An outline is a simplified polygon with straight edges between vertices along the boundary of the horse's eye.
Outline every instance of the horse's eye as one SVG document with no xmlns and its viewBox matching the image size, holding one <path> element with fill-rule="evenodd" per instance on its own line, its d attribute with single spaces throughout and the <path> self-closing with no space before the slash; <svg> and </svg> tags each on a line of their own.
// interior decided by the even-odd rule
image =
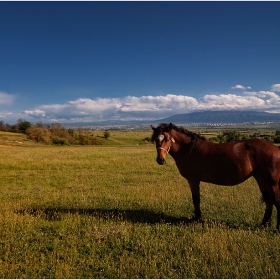
<svg viewBox="0 0 280 280">
<path fill-rule="evenodd" d="M 160 135 L 159 134 L 158 139 L 160 142 L 163 141 L 164 137 L 164 135 Z"/>
</svg>

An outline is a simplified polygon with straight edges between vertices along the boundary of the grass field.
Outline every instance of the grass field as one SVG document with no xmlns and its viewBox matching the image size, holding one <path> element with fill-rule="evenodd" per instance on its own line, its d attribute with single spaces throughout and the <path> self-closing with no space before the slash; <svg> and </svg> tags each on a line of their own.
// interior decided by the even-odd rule
<svg viewBox="0 0 280 280">
<path fill-rule="evenodd" d="M 202 210 L 204 222 L 192 224 L 189 220 L 193 214 L 191 194 L 186 181 L 180 176 L 173 160 L 169 155 L 165 166 L 159 166 L 155 160 L 156 154 L 155 147 L 141 140 L 151 132 L 112 132 L 110 137 L 103 146 L 63 147 L 33 145 L 27 141 L 11 147 L 0 147 L 0 278 L 280 278 L 280 235 L 275 232 L 276 220 L 273 214 L 273 227 L 262 229 L 258 227 L 264 213 L 264 206 L 260 201 L 260 194 L 256 182 L 252 179 L 233 187 L 224 187 L 203 183 L 201 190 Z"/>
</svg>

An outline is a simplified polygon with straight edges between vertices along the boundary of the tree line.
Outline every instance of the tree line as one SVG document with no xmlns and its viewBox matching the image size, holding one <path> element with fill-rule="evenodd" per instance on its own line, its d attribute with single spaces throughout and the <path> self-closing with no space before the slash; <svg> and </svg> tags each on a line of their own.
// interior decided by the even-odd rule
<svg viewBox="0 0 280 280">
<path fill-rule="evenodd" d="M 242 140 L 250 138 L 261 138 L 273 143 L 280 143 L 280 132 L 278 129 L 275 133 L 275 135 L 262 135 L 259 133 L 255 133 L 251 135 L 247 136 L 240 132 L 235 130 L 228 130 L 218 134 L 218 136 L 210 138 L 209 141 L 213 142 L 224 143 L 234 141 Z"/>
<path fill-rule="evenodd" d="M 23 133 L 27 135 L 29 139 L 39 143 L 59 145 L 100 145 L 104 144 L 104 139 L 110 137 L 110 131 L 105 131 L 102 137 L 95 136 L 90 130 L 80 127 L 75 129 L 69 128 L 68 129 L 58 122 L 50 124 L 44 124 L 40 122 L 33 124 L 25 120 L 20 118 L 17 123 L 12 125 L 6 124 L 2 121 L 0 121 L 0 131 L 12 132 L 19 133 Z M 280 143 L 280 130 L 276 130 L 275 135 L 262 135 L 259 133 L 255 133 L 252 135 L 247 136 L 239 131 L 235 130 L 228 130 L 220 133 L 215 137 L 210 138 L 209 141 L 218 143 L 222 143 L 241 140 L 255 137 L 262 138 L 270 142 L 278 144 Z M 143 140 L 150 142 L 150 138 L 147 137 Z"/>
<path fill-rule="evenodd" d="M 28 138 L 35 142 L 39 143 L 59 145 L 100 145 L 104 144 L 104 140 L 100 137 L 94 135 L 90 130 L 82 128 L 73 129 L 71 128 L 68 129 L 58 122 L 50 124 L 44 124 L 40 122 L 33 124 L 23 119 L 18 119 L 17 123 L 13 125 L 6 124 L 2 121 L 0 121 L 0 131 L 2 131 L 26 134 Z M 105 130 L 103 138 L 108 138 L 111 134 Z"/>
</svg>

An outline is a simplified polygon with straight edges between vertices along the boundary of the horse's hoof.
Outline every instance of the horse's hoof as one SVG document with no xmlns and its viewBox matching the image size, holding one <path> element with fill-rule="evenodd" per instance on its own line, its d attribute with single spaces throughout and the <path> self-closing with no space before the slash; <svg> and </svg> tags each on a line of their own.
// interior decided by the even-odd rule
<svg viewBox="0 0 280 280">
<path fill-rule="evenodd" d="M 202 222 L 202 218 L 200 217 L 193 216 L 191 219 L 192 222 Z"/>
<path fill-rule="evenodd" d="M 262 222 L 260 225 L 260 227 L 264 228 L 272 226 L 271 225 L 271 221 L 265 221 L 267 222 Z"/>
</svg>

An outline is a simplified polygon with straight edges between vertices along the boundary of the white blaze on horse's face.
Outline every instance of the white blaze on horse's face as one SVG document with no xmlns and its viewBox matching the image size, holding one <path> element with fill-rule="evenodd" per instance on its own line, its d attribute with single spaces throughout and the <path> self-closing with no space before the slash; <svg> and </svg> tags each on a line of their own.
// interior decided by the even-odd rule
<svg viewBox="0 0 280 280">
<path fill-rule="evenodd" d="M 164 164 L 166 162 L 165 158 L 168 153 L 169 153 L 171 146 L 170 140 L 172 140 L 173 143 L 174 141 L 174 139 L 172 138 L 170 139 L 166 138 L 167 136 L 163 134 L 159 134 L 157 138 L 158 140 L 157 149 L 158 153 L 157 162 L 160 164 Z"/>
<path fill-rule="evenodd" d="M 164 135 L 162 134 L 161 133 L 158 137 L 159 142 L 162 142 L 164 139 Z"/>
</svg>

